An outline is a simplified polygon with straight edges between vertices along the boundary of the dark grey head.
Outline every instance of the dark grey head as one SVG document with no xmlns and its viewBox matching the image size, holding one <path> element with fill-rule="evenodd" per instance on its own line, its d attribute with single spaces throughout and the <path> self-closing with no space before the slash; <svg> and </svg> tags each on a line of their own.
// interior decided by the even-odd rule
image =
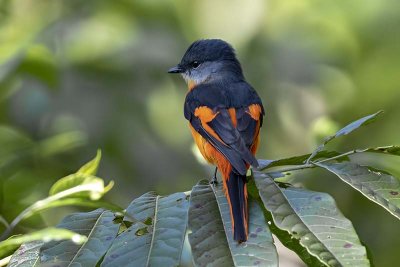
<svg viewBox="0 0 400 267">
<path fill-rule="evenodd" d="M 180 63 L 176 66 L 168 70 L 169 73 L 181 73 L 187 83 L 192 83 L 195 85 L 205 82 L 221 79 L 230 79 L 239 80 L 243 79 L 242 69 L 239 62 L 236 57 L 234 50 L 227 42 L 219 39 L 206 39 L 196 41 L 189 46 Z"/>
</svg>

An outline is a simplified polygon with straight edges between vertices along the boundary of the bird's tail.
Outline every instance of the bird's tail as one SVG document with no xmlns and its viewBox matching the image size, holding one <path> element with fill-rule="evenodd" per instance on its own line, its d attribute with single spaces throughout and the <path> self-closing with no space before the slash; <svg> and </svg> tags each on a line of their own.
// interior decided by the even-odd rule
<svg viewBox="0 0 400 267">
<path fill-rule="evenodd" d="M 234 235 L 233 238 L 240 243 L 247 241 L 248 229 L 248 218 L 247 195 L 246 180 L 246 176 L 235 173 L 232 170 L 229 175 L 229 179 L 226 179 L 224 182 L 226 186 L 226 194 L 230 208 L 233 231 Z"/>
</svg>

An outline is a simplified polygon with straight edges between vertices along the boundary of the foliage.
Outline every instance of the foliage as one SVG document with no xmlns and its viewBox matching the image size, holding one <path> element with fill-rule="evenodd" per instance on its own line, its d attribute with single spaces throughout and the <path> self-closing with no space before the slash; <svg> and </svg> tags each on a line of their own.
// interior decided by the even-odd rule
<svg viewBox="0 0 400 267">
<path fill-rule="evenodd" d="M 50 190 L 49 196 L 34 203 L 25 209 L 10 223 L 3 218 L 3 222 L 6 227 L 5 231 L 1 234 L 0 240 L 5 240 L 0 243 L 0 257 L 7 256 L 8 252 L 16 249 L 21 243 L 26 242 L 40 241 L 47 242 L 54 240 L 66 239 L 78 244 L 83 244 L 83 235 L 88 234 L 83 232 L 81 236 L 70 231 L 62 231 L 58 229 L 49 228 L 24 235 L 9 236 L 20 223 L 32 216 L 36 215 L 44 210 L 67 205 L 72 205 L 94 207 L 103 206 L 117 211 L 122 209 L 109 203 L 98 201 L 102 196 L 112 188 L 113 184 L 111 181 L 106 187 L 102 179 L 95 176 L 102 152 L 98 151 L 96 158 L 86 164 L 75 173 L 66 177 L 62 178 L 56 182 Z M 88 222 L 86 220 L 85 228 Z M 30 249 L 29 245 L 26 246 Z"/>
<path fill-rule="evenodd" d="M 399 218 L 400 203 L 397 196 L 400 189 L 398 180 L 387 172 L 356 164 L 350 156 L 354 154 L 372 153 L 399 155 L 397 146 L 358 149 L 344 153 L 330 152 L 322 149 L 328 141 L 310 154 L 278 160 L 260 160 L 262 167 L 252 171 L 249 183 L 249 235 L 247 241 L 239 244 L 233 240 L 229 207 L 221 184 L 212 185 L 206 180 L 200 181 L 191 191 L 162 196 L 149 192 L 134 200 L 123 212 L 100 209 L 89 212 L 74 213 L 64 218 L 57 228 L 49 228 L 20 236 L 13 236 L 0 243 L 3 258 L 23 243 L 13 255 L 1 260 L 11 266 L 73 266 L 77 264 L 84 266 L 179 266 L 187 232 L 194 266 L 278 266 L 278 255 L 272 235 L 276 236 L 283 244 L 296 253 L 308 266 L 372 266 L 372 260 L 365 245 L 361 242 L 353 225 L 340 211 L 332 197 L 328 194 L 293 186 L 285 181 L 285 173 L 297 170 L 319 168 L 333 173 L 367 198 L 389 211 L 394 217 Z M 8 226 L 7 236 L 19 221 L 47 207 L 52 207 L 51 202 L 71 199 L 94 203 L 112 187 L 104 186 L 104 181 L 95 176 L 101 155 L 99 151 L 96 157 L 73 174 L 59 180 L 51 189 L 49 197 L 38 202 L 42 205 L 37 209 L 37 203 L 29 207 Z M 330 140 L 353 131 L 376 117 L 378 112 L 350 124 L 325 140 Z"/>
<path fill-rule="evenodd" d="M 110 200 L 124 207 L 144 192 L 155 190 L 162 195 L 188 190 L 201 177 L 210 177 L 213 170 L 197 163 L 188 148 L 193 142 L 181 108 L 187 90 L 180 78 L 168 76 L 165 71 L 179 60 L 187 46 L 195 39 L 215 37 L 227 40 L 235 47 L 246 77 L 263 99 L 266 111 L 258 158 L 274 159 L 277 169 L 281 161 L 294 154 L 293 163 L 302 165 L 322 138 L 333 133 L 348 121 L 382 108 L 386 110 L 385 120 L 379 121 L 377 126 L 331 143 L 313 160 L 325 159 L 354 149 L 399 143 L 400 92 L 399 87 L 400 58 L 398 37 L 400 33 L 400 1 L 375 1 L 255 0 L 249 1 L 209 0 L 144 0 L 82 1 L 0 0 L 0 233 L 22 211 L 37 200 L 46 198 L 56 179 L 72 173 L 101 146 L 104 155 L 100 170 L 103 176 L 114 179 L 117 186 L 91 207 L 96 209 L 100 200 L 104 208 Z M 400 229 L 394 216 L 385 216 L 386 210 L 365 198 L 359 198 L 359 190 L 345 190 L 349 184 L 320 168 L 292 171 L 279 180 L 281 186 L 288 182 L 316 191 L 326 192 L 333 196 L 344 215 L 352 221 L 360 237 L 374 253 L 376 266 L 393 266 L 398 259 L 397 250 L 400 246 Z M 15 233 L 22 233 L 56 224 L 65 215 L 80 209 L 80 198 L 70 197 L 60 206 L 30 217 L 16 226 Z M 354 163 L 388 171 L 396 177 L 400 177 L 400 158 L 388 154 L 358 153 L 348 155 Z M 345 155 L 336 161 L 348 161 Z M 184 254 L 184 265 L 189 262 Z"/>
</svg>

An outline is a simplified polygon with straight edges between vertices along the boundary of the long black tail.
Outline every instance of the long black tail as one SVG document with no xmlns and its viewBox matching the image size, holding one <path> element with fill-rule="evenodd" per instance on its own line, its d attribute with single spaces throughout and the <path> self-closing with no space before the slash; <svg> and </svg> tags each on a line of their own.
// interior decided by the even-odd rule
<svg viewBox="0 0 400 267">
<path fill-rule="evenodd" d="M 240 243 L 247 241 L 248 227 L 248 218 L 247 195 L 246 180 L 246 176 L 237 174 L 231 171 L 229 178 L 226 182 L 227 190 L 227 196 L 228 200 L 231 210 L 231 215 L 234 235 L 233 238 Z"/>
</svg>

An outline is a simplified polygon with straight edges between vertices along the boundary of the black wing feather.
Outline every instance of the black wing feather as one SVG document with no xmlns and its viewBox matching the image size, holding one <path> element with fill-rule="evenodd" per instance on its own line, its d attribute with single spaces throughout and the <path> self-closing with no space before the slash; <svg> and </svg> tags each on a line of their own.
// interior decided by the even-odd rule
<svg viewBox="0 0 400 267">
<path fill-rule="evenodd" d="M 218 135 L 222 140 L 224 142 L 235 151 L 237 152 L 244 161 L 254 166 L 258 166 L 257 161 L 250 151 L 238 130 L 233 126 L 230 115 L 226 109 L 221 109 L 216 117 L 210 122 L 208 124 Z"/>
</svg>

